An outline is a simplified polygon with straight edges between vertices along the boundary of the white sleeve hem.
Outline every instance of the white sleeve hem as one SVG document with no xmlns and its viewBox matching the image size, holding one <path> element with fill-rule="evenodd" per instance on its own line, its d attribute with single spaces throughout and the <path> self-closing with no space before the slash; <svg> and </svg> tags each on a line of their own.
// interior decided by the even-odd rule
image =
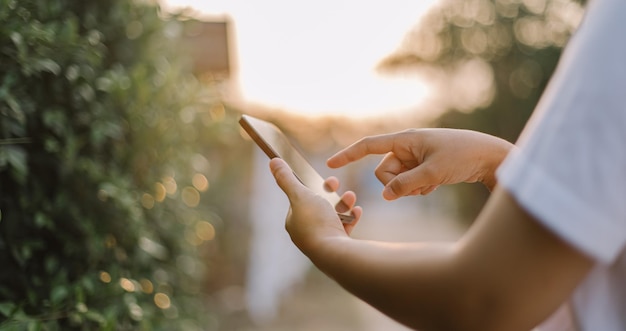
<svg viewBox="0 0 626 331">
<path fill-rule="evenodd" d="M 610 215 L 606 215 L 580 199 L 554 180 L 541 169 L 530 162 L 520 150 L 514 150 L 497 171 L 498 184 L 505 188 L 528 213 L 532 215 L 542 224 L 573 246 L 602 263 L 610 264 L 618 257 L 622 250 L 626 235 L 624 229 L 616 226 L 611 222 L 603 222 L 599 220 L 610 218 Z M 591 223 L 595 226 L 591 232 L 589 228 Z"/>
</svg>

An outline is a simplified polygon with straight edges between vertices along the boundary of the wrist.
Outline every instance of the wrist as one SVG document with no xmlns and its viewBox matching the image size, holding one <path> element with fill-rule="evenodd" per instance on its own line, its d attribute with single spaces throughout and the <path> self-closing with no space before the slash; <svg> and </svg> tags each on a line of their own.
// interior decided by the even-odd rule
<svg viewBox="0 0 626 331">
<path fill-rule="evenodd" d="M 485 158 L 485 162 L 483 166 L 484 171 L 481 177 L 480 182 L 484 185 L 491 191 L 494 189 L 497 183 L 496 171 L 500 165 L 504 160 L 508 154 L 516 146 L 503 139 L 498 138 L 499 140 L 498 144 L 496 144 L 494 149 L 490 152 L 487 158 Z"/>
<path fill-rule="evenodd" d="M 325 226 L 321 224 L 297 224 L 289 220 L 286 224 L 286 229 L 293 243 L 306 255 L 310 257 L 326 247 L 329 241 L 338 237 L 348 237 L 341 224 L 328 226 L 328 225 Z"/>
<path fill-rule="evenodd" d="M 333 236 L 326 236 L 314 241 L 309 242 L 309 244 L 303 247 L 299 247 L 303 253 L 307 256 L 316 267 L 325 273 L 330 266 L 337 261 L 341 261 L 341 257 L 343 248 L 348 241 L 355 240 L 346 235 L 335 235 Z"/>
</svg>

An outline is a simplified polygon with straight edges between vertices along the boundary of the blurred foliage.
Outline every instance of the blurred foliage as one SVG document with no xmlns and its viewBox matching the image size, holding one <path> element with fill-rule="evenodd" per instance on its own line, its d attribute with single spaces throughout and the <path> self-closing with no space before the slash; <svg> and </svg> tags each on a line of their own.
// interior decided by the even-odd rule
<svg viewBox="0 0 626 331">
<path fill-rule="evenodd" d="M 434 122 L 436 126 L 472 129 L 492 134 L 514 142 L 527 121 L 555 68 L 562 49 L 582 18 L 583 9 L 580 3 L 572 0 L 442 0 L 424 16 L 419 23 L 408 35 L 398 51 L 383 61 L 380 66 L 382 70 L 392 71 L 414 67 L 446 77 L 442 83 L 441 99 L 448 111 Z M 458 185 L 457 189 L 460 194 L 461 215 L 472 220 L 480 210 L 488 194 L 480 185 Z"/>
<path fill-rule="evenodd" d="M 0 330 L 203 330 L 220 323 L 203 294 L 214 274 L 213 262 L 229 249 L 221 240 L 230 226 L 221 220 L 241 212 L 230 207 L 227 199 L 235 193 L 242 157 L 233 146 L 240 138 L 235 116 L 219 103 L 219 82 L 207 79 L 202 83 L 191 73 L 186 59 L 175 51 L 184 24 L 174 18 L 161 19 L 157 5 L 143 1 L 28 0 L 0 0 Z"/>
</svg>

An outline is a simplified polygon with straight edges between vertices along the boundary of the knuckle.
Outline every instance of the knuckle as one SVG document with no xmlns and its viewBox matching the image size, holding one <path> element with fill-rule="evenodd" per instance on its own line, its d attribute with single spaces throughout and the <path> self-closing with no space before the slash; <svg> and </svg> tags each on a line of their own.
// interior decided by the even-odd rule
<svg viewBox="0 0 626 331">
<path fill-rule="evenodd" d="M 387 184 L 388 180 L 387 179 L 387 172 L 379 166 L 375 169 L 374 173 L 378 180 L 384 184 Z"/>
<path fill-rule="evenodd" d="M 361 138 L 357 143 L 360 147 L 364 154 L 369 154 L 372 152 L 370 147 L 373 141 L 373 137 L 369 136 L 367 137 Z"/>
<path fill-rule="evenodd" d="M 417 133 L 418 131 L 418 129 L 414 128 L 408 128 L 401 131 L 401 134 L 406 135 L 412 135 Z"/>
</svg>

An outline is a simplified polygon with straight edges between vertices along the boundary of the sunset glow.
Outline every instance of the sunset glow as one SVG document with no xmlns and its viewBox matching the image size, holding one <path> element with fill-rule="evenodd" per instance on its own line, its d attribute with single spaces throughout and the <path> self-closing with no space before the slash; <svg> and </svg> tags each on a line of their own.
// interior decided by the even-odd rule
<svg viewBox="0 0 626 331">
<path fill-rule="evenodd" d="M 234 78 L 243 101 L 300 113 L 308 115 L 323 115 L 332 114 L 363 117 L 381 116 L 415 109 L 428 93 L 427 84 L 416 75 L 395 76 L 379 74 L 374 70 L 380 60 L 394 51 L 400 44 L 405 35 L 434 0 L 422 1 L 397 0 L 391 1 L 324 0 L 305 2 L 282 0 L 259 1 L 245 0 L 217 0 L 200 2 L 188 0 L 165 0 L 164 5 L 167 10 L 183 7 L 192 7 L 200 18 L 214 19 L 227 18 L 233 23 Z"/>
</svg>

